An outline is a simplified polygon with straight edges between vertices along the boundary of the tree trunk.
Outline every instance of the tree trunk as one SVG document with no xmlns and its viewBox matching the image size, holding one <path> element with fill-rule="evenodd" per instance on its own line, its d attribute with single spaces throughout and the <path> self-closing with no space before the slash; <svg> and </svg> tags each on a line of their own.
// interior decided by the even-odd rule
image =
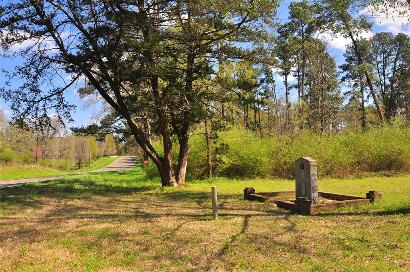
<svg viewBox="0 0 410 272">
<path fill-rule="evenodd" d="M 302 66 L 301 83 L 301 96 L 303 100 L 304 98 L 305 92 L 304 88 L 306 71 L 306 60 L 305 43 L 305 30 L 303 26 L 302 27 L 302 37 L 301 35 L 302 41 Z"/>
<path fill-rule="evenodd" d="M 377 94 L 375 89 L 374 88 L 371 78 L 368 72 L 366 70 L 364 73 L 366 81 L 367 84 L 369 88 L 379 117 L 383 124 L 384 122 L 385 124 L 385 118 L 383 110 Z M 351 30 L 349 30 L 348 34 L 353 44 L 354 48 L 359 64 L 362 65 L 363 63 L 363 59 L 358 46 L 356 39 L 355 39 Z M 345 23 L 346 27 L 347 26 L 349 25 Z"/>
<path fill-rule="evenodd" d="M 284 77 L 285 91 L 285 95 L 286 113 L 286 130 L 290 129 L 289 128 L 290 122 L 290 115 L 289 111 L 290 107 L 289 98 L 289 87 L 288 74 L 286 71 Z"/>
<path fill-rule="evenodd" d="M 151 128 L 148 117 L 144 117 L 144 128 L 148 138 L 149 143 L 151 143 Z M 144 161 L 148 161 L 149 157 L 148 153 L 146 152 L 144 152 Z"/>
<path fill-rule="evenodd" d="M 178 158 L 177 175 L 177 181 L 178 185 L 180 185 L 185 183 L 186 175 L 186 171 L 188 163 L 189 147 L 189 139 L 188 132 L 186 131 L 179 137 L 179 145 L 180 145 Z"/>
<path fill-rule="evenodd" d="M 257 125 L 258 124 L 257 119 L 257 106 L 255 101 L 254 105 L 254 109 L 253 114 L 254 123 L 253 130 L 256 131 Z"/>
<path fill-rule="evenodd" d="M 246 106 L 244 103 L 243 108 L 243 122 L 245 129 L 247 128 L 246 123 L 247 125 L 246 118 Z"/>
<path fill-rule="evenodd" d="M 396 116 L 397 112 L 398 103 L 397 99 L 399 95 L 397 93 L 395 90 L 395 81 L 397 70 L 397 65 L 399 57 L 399 50 L 398 50 L 395 56 L 395 58 L 392 71 L 392 75 L 390 79 L 390 91 L 388 106 L 386 110 L 387 119 L 389 122 L 392 118 Z"/>
<path fill-rule="evenodd" d="M 211 141 L 209 135 L 208 122 L 209 121 L 205 120 L 205 131 L 206 149 L 206 154 L 208 173 L 208 178 L 211 178 L 213 175 L 212 154 L 211 149 L 212 149 L 211 145 Z"/>
<path fill-rule="evenodd" d="M 365 98 L 364 87 L 362 82 L 360 79 L 360 84 L 361 102 L 361 125 L 363 132 L 366 128 L 366 120 L 365 103 Z"/>
<path fill-rule="evenodd" d="M 163 186 L 176 186 L 177 184 L 175 173 L 173 167 L 172 144 L 169 117 L 167 113 L 167 108 L 163 101 L 163 97 L 164 93 L 161 92 L 159 88 L 159 76 L 155 75 L 151 77 L 151 86 L 156 103 L 158 118 L 159 116 L 159 123 L 160 133 L 162 137 L 163 145 L 163 149 L 164 157 L 153 162 L 157 165 L 158 170 L 160 171 L 161 179 Z M 146 145 L 151 145 L 147 141 Z"/>
<path fill-rule="evenodd" d="M 164 156 L 162 159 L 162 166 L 163 174 L 162 172 L 161 177 L 162 185 L 165 186 L 177 186 L 177 182 L 175 174 L 173 167 L 173 160 L 172 145 L 171 136 L 169 131 L 167 128 L 163 128 L 162 136 L 163 144 Z"/>
<path fill-rule="evenodd" d="M 243 108 L 244 114 L 244 123 L 245 129 L 249 130 L 250 128 L 249 111 L 249 106 L 247 102 L 246 101 Z"/>
<path fill-rule="evenodd" d="M 261 109 L 259 109 L 258 112 L 258 125 L 260 137 L 262 137 L 262 130 L 261 115 Z"/>
<path fill-rule="evenodd" d="M 155 164 L 161 179 L 162 186 L 176 186 L 177 184 L 175 175 L 173 167 L 172 150 L 172 145 L 171 138 L 168 127 L 161 127 L 161 131 L 163 142 L 164 153 L 164 157 L 160 157 L 151 144 L 146 136 L 143 131 L 139 129 L 135 122 L 129 116 L 125 116 L 128 124 L 136 141 L 139 145 L 149 157 Z M 165 120 L 161 125 L 168 124 Z"/>
<path fill-rule="evenodd" d="M 163 187 L 172 186 L 177 186 L 177 184 L 174 171 L 172 165 L 172 159 L 171 161 L 166 157 L 161 159 L 161 163 L 160 164 L 156 164 L 161 179 L 161 183 Z"/>
<path fill-rule="evenodd" d="M 170 148 L 165 146 L 164 142 L 164 157 L 161 157 L 151 151 L 145 144 L 141 143 L 141 138 L 137 135 L 134 134 L 134 137 L 139 145 L 143 148 L 145 154 L 147 154 L 150 159 L 154 162 L 156 166 L 161 179 L 162 186 L 177 186 L 176 176 L 173 167 L 172 150 L 172 144 Z"/>
<path fill-rule="evenodd" d="M 377 94 L 375 90 L 370 77 L 367 71 L 365 73 L 366 80 L 370 90 L 375 106 L 379 117 L 383 124 L 384 122 L 385 124 L 385 117 Z"/>
<path fill-rule="evenodd" d="M 300 67 L 300 57 L 298 53 L 296 56 L 296 63 L 297 67 L 296 72 L 297 81 L 298 93 L 298 102 L 300 103 L 303 98 L 302 99 L 301 92 L 301 84 Z"/>
</svg>

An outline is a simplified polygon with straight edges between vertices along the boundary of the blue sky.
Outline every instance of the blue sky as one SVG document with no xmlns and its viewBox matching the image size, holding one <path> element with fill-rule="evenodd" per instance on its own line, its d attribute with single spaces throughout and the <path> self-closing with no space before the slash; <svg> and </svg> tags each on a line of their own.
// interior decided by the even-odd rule
<svg viewBox="0 0 410 272">
<path fill-rule="evenodd" d="M 374 22 L 373 29 L 369 32 L 363 34 L 364 37 L 370 37 L 376 33 L 381 32 L 391 32 L 395 34 L 402 32 L 410 36 L 410 12 L 404 15 L 391 10 L 385 12 L 381 12 L 370 7 L 359 12 L 371 16 Z M 81 100 L 73 88 L 66 95 L 68 101 L 77 106 L 76 110 L 72 112 L 72 116 L 75 121 L 68 126 L 78 126 L 88 124 L 98 119 L 99 114 L 101 111 L 101 105 L 96 105 L 85 107 L 85 102 Z M 336 37 L 328 33 L 323 33 L 318 36 L 320 38 L 328 43 L 328 50 L 332 56 L 336 59 L 338 65 L 342 64 L 344 60 L 343 55 L 345 48 L 349 43 L 349 40 L 343 37 Z M 0 57 L 0 70 L 12 71 L 21 60 L 20 58 L 7 59 Z M 288 16 L 288 7 L 291 0 L 284 0 L 278 11 L 278 16 L 280 21 L 286 21 Z M 4 111 L 10 117 L 10 109 L 6 102 L 0 99 L 0 110 Z M 6 79 L 4 74 L 0 72 L 0 84 L 4 84 Z M 283 86 L 279 85 L 279 95 L 283 90 Z M 0 0 L 0 3 L 5 1 Z M 278 76 L 278 81 L 281 81 Z"/>
</svg>

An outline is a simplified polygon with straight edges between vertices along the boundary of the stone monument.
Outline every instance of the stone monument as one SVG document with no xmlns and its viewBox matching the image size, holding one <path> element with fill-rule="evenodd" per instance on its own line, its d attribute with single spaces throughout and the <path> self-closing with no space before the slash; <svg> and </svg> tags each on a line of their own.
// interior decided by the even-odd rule
<svg viewBox="0 0 410 272">
<path fill-rule="evenodd" d="M 296 201 L 301 200 L 308 201 L 315 204 L 319 202 L 318 195 L 318 191 L 317 168 L 317 161 L 309 157 L 304 157 L 296 160 L 296 167 L 295 171 L 296 175 Z"/>
</svg>

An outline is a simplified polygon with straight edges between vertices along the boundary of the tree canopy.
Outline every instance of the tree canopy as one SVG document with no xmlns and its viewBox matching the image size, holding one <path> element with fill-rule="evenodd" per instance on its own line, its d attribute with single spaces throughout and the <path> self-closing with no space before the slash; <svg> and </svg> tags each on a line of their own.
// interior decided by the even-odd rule
<svg viewBox="0 0 410 272">
<path fill-rule="evenodd" d="M 147 156 L 156 165 L 164 186 L 184 184 L 188 160 L 190 132 L 205 124 L 207 140 L 214 138 L 216 131 L 231 123 L 263 134 L 308 129 L 319 133 L 336 132 L 349 125 L 341 116 L 346 105 L 342 91 L 342 83 L 353 89 L 345 94 L 348 100 L 359 99 L 362 128 L 366 127 L 366 112 L 375 113 L 380 120 L 373 122 L 383 124 L 397 117 L 410 116 L 408 36 L 381 33 L 366 41 L 361 34 L 371 29 L 371 22 L 357 8 L 374 6 L 402 11 L 409 5 L 406 1 L 348 0 L 293 1 L 289 6 L 289 19 L 282 23 L 277 20 L 276 13 L 280 0 L 232 0 L 228 1 L 176 0 L 171 1 L 145 0 L 88 1 L 84 0 L 17 0 L 0 4 L 0 42 L 6 53 L 19 55 L 25 61 L 13 71 L 8 71 L 8 81 L 1 90 L 1 96 L 10 103 L 15 120 L 35 120 L 39 127 L 49 124 L 54 120 L 69 120 L 74 106 L 66 100 L 66 93 L 75 90 L 83 97 L 93 100 L 102 100 L 111 110 L 102 124 L 72 129 L 77 135 L 95 135 L 101 140 L 111 133 L 121 134 L 125 140 L 131 134 Z M 350 40 L 341 69 L 343 76 L 339 77 L 338 68 L 326 45 L 317 35 L 324 31 L 339 35 Z M 278 80 L 284 82 L 284 102 L 280 96 Z M 152 143 L 153 135 L 163 144 L 159 150 Z M 367 93 L 371 96 L 372 106 L 368 105 Z"/>
<path fill-rule="evenodd" d="M 32 45 L 24 51 L 27 60 L 11 77 L 19 77 L 25 81 L 18 89 L 3 89 L 3 97 L 11 101 L 14 112 L 19 116 L 48 116 L 51 109 L 60 117 L 68 118 L 72 106 L 64 98 L 64 92 L 73 86 L 83 77 L 88 83 L 80 92 L 90 95 L 98 94 L 127 122 L 137 142 L 157 165 L 164 185 L 173 185 L 184 182 L 188 151 L 188 132 L 190 127 L 202 119 L 209 95 L 198 88 L 198 84 L 213 72 L 213 60 L 220 54 L 230 57 L 241 57 L 243 51 L 239 44 L 248 42 L 262 33 L 263 25 L 269 23 L 276 8 L 276 1 L 200 1 L 196 0 L 182 1 L 94 1 L 74 0 L 64 1 L 20 0 L 1 6 L 0 24 L 2 45 L 6 48 L 26 42 Z M 153 129 L 162 136 L 163 149 L 160 153 L 150 144 L 143 119 L 150 119 L 154 125 Z M 172 135 L 177 136 L 180 148 L 177 168 L 175 175 L 172 160 Z"/>
</svg>

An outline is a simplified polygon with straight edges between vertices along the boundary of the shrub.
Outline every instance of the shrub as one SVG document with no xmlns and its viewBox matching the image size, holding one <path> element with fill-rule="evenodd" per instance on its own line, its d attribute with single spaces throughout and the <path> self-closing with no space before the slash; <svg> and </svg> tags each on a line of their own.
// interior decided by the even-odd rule
<svg viewBox="0 0 410 272">
<path fill-rule="evenodd" d="M 5 143 L 0 142 L 0 163 L 8 163 L 6 164 L 15 163 L 25 163 L 30 162 L 30 156 L 22 152 L 16 152 L 4 144 Z"/>
<path fill-rule="evenodd" d="M 38 162 L 40 165 L 45 167 L 63 170 L 74 169 L 74 162 L 68 160 L 62 159 L 54 160 L 43 158 L 38 161 Z"/>
<path fill-rule="evenodd" d="M 158 172 L 155 164 L 151 161 L 150 161 L 144 168 L 147 178 L 152 179 L 160 177 Z"/>
<path fill-rule="evenodd" d="M 236 129 L 221 133 L 221 142 L 225 145 L 227 150 L 219 164 L 220 164 L 217 170 L 217 174 L 230 177 L 245 177 L 268 176 L 270 171 L 270 158 L 274 150 L 278 148 L 277 142 L 275 138 L 260 138 L 254 133 Z"/>
<path fill-rule="evenodd" d="M 14 158 L 15 158 L 15 154 L 12 150 L 7 148 L 3 148 L 0 152 L 0 162 L 5 163 L 9 163 L 13 162 Z"/>
<path fill-rule="evenodd" d="M 307 131 L 303 131 L 293 134 L 260 138 L 255 133 L 235 128 L 219 133 L 219 137 L 212 147 L 214 176 L 238 177 L 242 178 L 255 177 L 273 177 L 294 178 L 294 164 L 297 159 L 303 156 L 313 157 L 318 163 L 318 175 L 323 176 L 329 176 L 342 177 L 372 172 L 388 171 L 403 172 L 410 170 L 410 128 L 403 128 L 399 123 L 379 128 L 372 128 L 365 132 L 358 132 L 346 131 L 336 134 L 328 134 L 320 135 Z M 187 173 L 187 179 L 199 179 L 207 177 L 207 169 L 205 136 L 201 134 L 193 134 L 190 139 L 190 152 Z M 150 163 L 146 168 L 147 177 L 159 177 L 154 163 Z M 174 162 L 176 162 L 178 146 L 174 144 Z M 155 146 L 161 146 L 157 142 Z"/>
</svg>

